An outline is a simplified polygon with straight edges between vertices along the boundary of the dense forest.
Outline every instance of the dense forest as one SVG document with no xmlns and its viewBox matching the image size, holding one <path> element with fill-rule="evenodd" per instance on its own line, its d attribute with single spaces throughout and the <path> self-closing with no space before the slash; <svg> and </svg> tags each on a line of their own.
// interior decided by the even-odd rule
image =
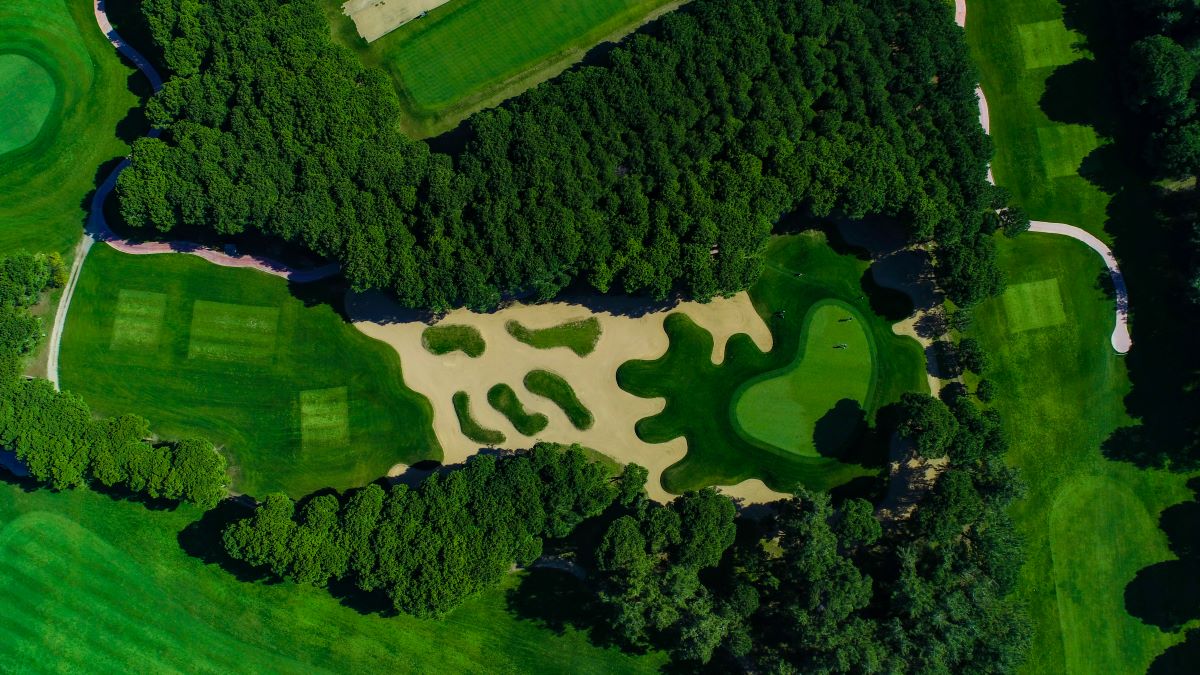
<svg viewBox="0 0 1200 675">
<path fill-rule="evenodd" d="M 578 67 L 466 122 L 461 151 L 444 155 L 397 132 L 398 102 L 383 73 L 363 68 L 349 51 L 333 43 L 317 0 L 145 0 L 143 9 L 172 76 L 147 107 L 150 121 L 163 135 L 139 140 L 117 186 L 121 213 L 131 225 L 167 231 L 182 226 L 231 235 L 249 230 L 279 237 L 339 261 L 354 288 L 389 288 L 407 305 L 436 309 L 492 306 L 505 297 L 526 293 L 546 299 L 577 280 L 603 292 L 704 297 L 745 289 L 760 273 L 765 240 L 782 213 L 889 214 L 911 224 L 913 240 L 934 243 L 943 285 L 956 302 L 966 305 L 996 291 L 1001 282 L 989 236 L 998 224 L 990 209 L 1005 206 L 984 180 L 991 147 L 977 120 L 976 75 L 948 3 L 936 0 L 696 0 L 620 44 L 597 65 Z"/>
<path fill-rule="evenodd" d="M 545 552 L 580 572 L 585 590 L 584 606 L 569 609 L 574 622 L 608 636 L 626 649 L 666 649 L 679 664 L 709 663 L 738 672 L 1011 672 L 1021 663 L 1032 630 L 1022 608 L 1009 598 L 1022 563 L 1021 544 L 1005 511 L 1022 486 L 1002 459 L 1006 447 L 997 417 L 965 396 L 947 403 L 915 395 L 898 405 L 899 430 L 923 455 L 948 458 L 947 468 L 911 519 L 879 522 L 873 504 L 858 498 L 834 504 L 828 494 L 799 492 L 762 520 L 739 514 L 731 500 L 710 489 L 687 493 L 664 505 L 645 498 L 646 470 L 632 464 L 614 478 L 576 449 L 545 445 L 506 457 L 477 456 L 461 467 L 427 479 L 419 488 L 371 486 L 342 495 L 318 494 L 295 503 L 283 495 L 268 496 L 250 516 L 232 522 L 223 534 L 228 555 L 276 577 L 320 586 L 348 580 L 359 590 L 384 595 L 396 610 L 421 616 L 441 615 L 502 577 L 513 565 L 529 565 Z M 541 602 L 536 611 L 559 614 L 565 609 Z"/>
<path fill-rule="evenodd" d="M 59 257 L 18 254 L 0 260 L 0 449 L 14 452 L 35 479 L 61 490 L 91 483 L 154 499 L 187 501 L 209 509 L 227 495 L 226 461 L 207 440 L 194 439 L 166 442 L 151 440 L 148 420 L 133 415 L 96 419 L 82 398 L 67 392 L 57 392 L 47 379 L 26 379 L 19 374 L 25 359 L 43 337 L 41 320 L 28 311 L 46 289 L 64 284 L 67 272 Z"/>
</svg>

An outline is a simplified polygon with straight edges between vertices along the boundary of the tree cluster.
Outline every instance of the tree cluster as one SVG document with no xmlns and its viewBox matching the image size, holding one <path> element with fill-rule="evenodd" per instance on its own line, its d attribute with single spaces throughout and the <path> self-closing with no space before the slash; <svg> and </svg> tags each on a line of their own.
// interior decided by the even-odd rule
<svg viewBox="0 0 1200 675">
<path fill-rule="evenodd" d="M 226 552 L 233 558 L 294 582 L 323 586 L 333 581 L 349 582 L 359 590 L 384 594 L 398 611 L 422 617 L 443 615 L 480 591 L 495 585 L 515 564 L 526 565 L 540 557 L 544 538 L 561 538 L 571 533 L 581 522 L 606 510 L 623 489 L 603 467 L 587 460 L 579 448 L 540 444 L 528 452 L 502 457 L 478 454 L 461 469 L 430 476 L 416 490 L 399 483 L 386 491 L 376 483 L 342 496 L 323 494 L 296 503 L 283 494 L 268 495 L 251 516 L 230 523 L 223 535 Z"/>
<path fill-rule="evenodd" d="M 34 478 L 60 490 L 83 485 L 91 481 L 154 498 L 188 501 L 209 509 L 225 496 L 227 483 L 225 460 L 208 441 L 189 439 L 173 443 L 151 442 L 148 421 L 133 415 L 96 419 L 83 399 L 71 393 L 57 391 L 47 380 L 22 378 L 19 371 L 25 355 L 41 340 L 42 322 L 27 311 L 48 287 L 65 284 L 66 269 L 58 255 L 42 256 L 19 254 L 0 260 L 0 448 L 13 451 Z"/>
<path fill-rule="evenodd" d="M 247 230 L 277 236 L 339 261 L 354 288 L 389 288 L 407 305 L 436 309 L 492 306 L 504 297 L 527 292 L 546 299 L 578 279 L 598 290 L 665 296 L 680 292 L 700 299 L 744 289 L 759 276 L 766 239 L 782 213 L 890 214 L 912 224 L 913 239 L 934 242 L 945 289 L 959 304 L 968 304 L 996 291 L 1001 281 L 988 235 L 996 228 L 985 174 L 991 147 L 977 120 L 974 70 L 948 4 L 932 0 L 696 0 L 617 46 L 601 65 L 578 67 L 466 122 L 461 150 L 438 154 L 397 132 L 399 105 L 386 77 L 332 42 L 318 0 L 145 0 L 144 11 L 173 76 L 147 106 L 149 118 L 163 135 L 139 140 L 118 184 L 121 212 L 130 224 L 166 231 L 184 225 L 230 235 Z"/>
</svg>

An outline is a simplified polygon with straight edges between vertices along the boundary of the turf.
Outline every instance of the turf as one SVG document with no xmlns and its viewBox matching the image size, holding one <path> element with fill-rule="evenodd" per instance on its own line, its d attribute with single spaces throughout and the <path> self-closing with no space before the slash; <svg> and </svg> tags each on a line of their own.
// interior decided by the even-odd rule
<svg viewBox="0 0 1200 675">
<path fill-rule="evenodd" d="M 484 353 L 486 346 L 485 342 L 479 330 L 471 326 L 459 325 L 446 325 L 427 328 L 422 334 L 422 343 L 425 349 L 434 355 L 443 355 L 456 351 L 460 351 L 472 358 L 477 358 Z"/>
<path fill-rule="evenodd" d="M 665 355 L 654 361 L 627 361 L 618 371 L 618 384 L 638 396 L 666 398 L 666 406 L 661 414 L 638 421 L 637 432 L 642 439 L 656 444 L 683 435 L 689 444 L 686 457 L 663 472 L 662 485 L 675 494 L 707 485 L 736 483 L 749 478 L 760 478 L 774 489 L 788 491 L 800 483 L 813 489 L 829 489 L 861 476 L 877 475 L 882 456 L 808 456 L 749 441 L 736 429 L 732 414 L 736 393 L 745 383 L 765 374 L 778 372 L 797 360 L 808 311 L 820 302 L 837 301 L 860 317 L 857 321 L 875 345 L 876 382 L 862 405 L 868 422 L 882 405 L 896 401 L 905 391 L 927 391 L 923 351 L 914 339 L 894 335 L 888 322 L 870 311 L 870 302 L 877 289 L 865 290 L 862 283 L 869 261 L 833 251 L 820 231 L 810 231 L 797 235 L 773 238 L 767 249 L 764 273 L 749 293 L 757 311 L 771 329 L 775 347 L 762 354 L 746 334 L 731 337 L 722 365 L 712 364 L 713 337 L 683 314 L 671 314 L 664 325 L 671 343 Z M 792 419 L 783 417 L 777 423 L 787 426 Z"/>
<path fill-rule="evenodd" d="M 423 137 L 450 129 L 472 111 L 495 104 L 562 71 L 598 43 L 625 35 L 656 13 L 682 3 L 678 0 L 453 0 L 368 45 L 357 34 L 352 21 L 340 13 L 341 0 L 325 0 L 335 38 L 355 50 L 367 66 L 380 66 L 391 76 L 405 107 L 407 132 Z"/>
<path fill-rule="evenodd" d="M 295 297 L 284 280 L 254 271 L 218 267 L 190 255 L 131 256 L 97 245 L 84 265 L 62 342 L 61 375 L 64 388 L 80 393 L 100 414 L 132 412 L 148 417 L 157 433 L 167 438 L 201 434 L 221 446 L 234 467 L 234 490 L 257 495 L 280 489 L 296 497 L 321 488 L 358 486 L 384 475 L 392 465 L 442 457 L 431 427 L 430 403 L 404 386 L 400 363 L 394 350 L 357 332 L 329 303 L 341 302 L 334 289 L 329 296 Z M 317 293 L 308 287 L 293 287 L 298 292 Z"/>
<path fill-rule="evenodd" d="M 549 349 L 563 347 L 570 349 L 579 356 L 586 356 L 594 350 L 602 331 L 599 320 L 593 317 L 543 329 L 528 329 L 517 321 L 506 322 L 506 330 L 518 341 L 538 349 Z"/>
<path fill-rule="evenodd" d="M 1015 240 L 999 240 L 1000 262 L 1009 279 L 1010 289 L 1042 289 L 1028 297 L 1053 298 L 1044 289 L 1055 288 L 1063 321 L 1029 330 L 1029 313 L 1010 311 L 1011 294 L 987 301 L 976 308 L 973 331 L 992 358 L 991 378 L 997 390 L 994 405 L 1003 418 L 1011 445 L 1008 457 L 1029 487 L 1027 496 L 1013 505 L 1012 516 L 1026 543 L 1028 559 L 1023 569 L 1017 596 L 1028 605 L 1036 629 L 1026 673 L 1144 672 L 1153 657 L 1178 639 L 1143 623 L 1125 611 L 1125 588 L 1138 569 L 1172 557 L 1156 521 L 1161 509 L 1186 499 L 1185 477 L 1106 460 L 1099 447 L 1115 427 L 1131 423 L 1122 406 L 1130 385 L 1122 356 L 1115 355 L 1108 342 L 1113 325 L 1112 301 L 1095 282 L 1104 269 L 1101 258 L 1083 244 L 1063 237 L 1028 232 Z"/>
<path fill-rule="evenodd" d="M 516 393 L 509 385 L 501 383 L 493 386 L 487 393 L 487 400 L 492 407 L 503 414 L 518 432 L 526 436 L 532 436 L 542 431 L 548 424 L 548 418 L 540 413 L 531 413 L 527 411 Z"/>
<path fill-rule="evenodd" d="M 1047 20 L 1018 25 L 1017 30 L 1025 69 L 1035 69 L 1063 65 L 1075 61 L 1078 56 L 1073 45 L 1077 39 L 1060 20 Z"/>
<path fill-rule="evenodd" d="M 534 621 L 519 620 L 511 607 L 521 575 L 512 575 L 500 588 L 481 594 L 441 621 L 368 613 L 362 603 L 333 597 L 328 590 L 289 584 L 246 583 L 209 561 L 219 545 L 220 518 L 205 517 L 189 506 L 162 512 L 85 490 L 51 493 L 0 481 L 0 608 L 0 672 L 481 672 L 514 673 L 567 672 L 594 673 L 655 671 L 666 660 L 660 653 L 641 658 L 593 646 L 586 634 L 564 625 L 551 630 Z"/>
<path fill-rule="evenodd" d="M 590 429 L 595 422 L 592 413 L 578 398 L 570 384 L 562 377 L 552 372 L 543 370 L 535 370 L 528 373 L 524 379 L 525 388 L 532 393 L 548 399 L 555 403 L 564 413 L 575 428 L 582 430 Z"/>
<path fill-rule="evenodd" d="M 498 445 L 505 442 L 506 437 L 503 432 L 485 427 L 476 420 L 470 410 L 470 396 L 465 392 L 461 391 L 455 393 L 452 400 L 455 411 L 462 433 L 470 440 L 490 446 Z"/>
<path fill-rule="evenodd" d="M 100 168 L 128 154 L 128 141 L 145 129 L 139 113 L 139 100 L 129 87 L 147 87 L 124 62 L 96 27 L 92 3 L 75 0 L 6 0 L 0 4 L 0 109 L 0 251 L 21 250 L 69 253 L 82 232 L 85 199 L 94 188 Z M 15 64 L 24 70 L 15 96 L 8 80 Z M 45 113 L 38 112 L 45 106 L 47 91 L 51 99 Z M 16 115 L 27 121 L 19 124 Z"/>
<path fill-rule="evenodd" d="M 1009 285 L 1002 295 L 1002 302 L 1009 332 L 1016 333 L 1035 329 L 1060 325 L 1066 321 L 1066 317 L 1057 278 L 1052 278 Z"/>
<path fill-rule="evenodd" d="M 54 81 L 47 71 L 34 61 L 19 54 L 0 54 L 0 95 L 6 103 L 0 109 L 0 155 L 19 148 L 31 142 L 38 134 L 53 106 L 56 90 Z"/>
<path fill-rule="evenodd" d="M 836 453 L 848 440 L 854 429 L 853 425 L 838 424 L 830 440 L 828 431 L 822 435 L 819 443 L 814 435 L 819 420 L 828 419 L 830 423 L 845 422 L 837 417 L 854 414 L 868 398 L 874 375 L 874 344 L 863 328 L 861 316 L 851 306 L 835 301 L 816 304 L 810 308 L 803 324 L 801 344 L 793 361 L 780 370 L 767 373 L 748 382 L 735 394 L 733 408 L 734 426 L 753 442 L 763 443 L 781 451 L 812 457 Z M 848 407 L 849 413 L 837 414 Z"/>
</svg>

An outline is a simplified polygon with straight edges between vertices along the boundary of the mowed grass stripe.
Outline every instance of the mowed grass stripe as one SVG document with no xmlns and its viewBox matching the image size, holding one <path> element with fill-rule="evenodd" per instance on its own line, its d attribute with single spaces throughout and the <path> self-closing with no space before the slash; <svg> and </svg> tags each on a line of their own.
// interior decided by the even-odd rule
<svg viewBox="0 0 1200 675">
<path fill-rule="evenodd" d="M 165 294 L 156 292 L 121 289 L 118 294 L 116 313 L 114 317 L 112 338 L 109 346 L 114 349 L 131 348 L 153 348 L 158 346 L 161 330 L 165 317 L 168 299 Z"/>
<path fill-rule="evenodd" d="M 203 358 L 225 361 L 250 362 L 271 361 L 274 355 L 279 317 L 279 308 L 244 305 L 198 300 L 194 304 L 188 353 L 188 358 Z"/>
<path fill-rule="evenodd" d="M 1017 27 L 1019 37 L 1026 69 L 1032 69 L 1063 65 L 1073 62 L 1079 57 L 1073 46 L 1074 42 L 1082 40 L 1082 37 L 1067 30 L 1063 22 L 1058 19 L 1023 24 Z"/>
<path fill-rule="evenodd" d="M 302 391 L 299 396 L 300 407 L 302 448 L 306 451 L 317 449 L 348 446 L 350 441 L 349 400 L 347 386 L 326 389 Z"/>
<path fill-rule="evenodd" d="M 1042 328 L 1057 326 L 1067 322 L 1057 278 L 1049 278 L 1044 280 L 1021 283 L 1009 286 L 1003 294 L 1002 299 L 1010 333 L 1017 333 Z"/>
</svg>

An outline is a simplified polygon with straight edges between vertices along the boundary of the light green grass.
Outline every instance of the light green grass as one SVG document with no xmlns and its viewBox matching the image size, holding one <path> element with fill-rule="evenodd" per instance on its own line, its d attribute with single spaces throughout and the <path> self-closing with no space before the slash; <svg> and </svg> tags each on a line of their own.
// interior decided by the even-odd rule
<svg viewBox="0 0 1200 675">
<path fill-rule="evenodd" d="M 664 472 L 661 485 L 675 494 L 713 484 L 730 484 L 757 477 L 776 490 L 789 491 L 800 483 L 812 489 L 830 489 L 861 476 L 878 475 L 881 458 L 868 449 L 870 456 L 811 456 L 781 450 L 767 443 L 752 443 L 735 428 L 733 416 L 735 395 L 744 384 L 764 374 L 777 372 L 796 361 L 808 311 L 819 303 L 836 301 L 855 310 L 860 329 L 868 331 L 875 346 L 876 383 L 862 404 L 869 424 L 880 407 L 895 401 L 906 391 L 928 391 L 923 350 L 913 338 L 894 335 L 888 322 L 872 312 L 862 281 L 870 262 L 833 251 L 820 231 L 810 231 L 797 235 L 773 238 L 767 247 L 764 273 L 749 292 L 756 310 L 771 330 L 775 347 L 762 354 L 746 334 L 734 335 L 728 342 L 722 364 L 712 364 L 713 337 L 680 312 L 667 317 L 664 326 L 671 343 L 665 355 L 655 361 L 630 361 L 617 370 L 619 386 L 637 396 L 666 398 L 664 412 L 637 422 L 638 437 L 655 444 L 683 436 L 688 444 L 687 456 Z M 776 420 L 780 426 L 798 423 L 788 414 Z"/>
<path fill-rule="evenodd" d="M 1047 289 L 1055 281 L 1064 321 L 1035 330 L 1013 331 L 1013 313 L 1008 309 L 1010 295 L 986 301 L 976 309 L 973 331 L 993 359 L 989 376 L 997 390 L 993 406 L 1000 412 L 1011 446 L 1008 457 L 1030 489 L 1010 510 L 1020 533 L 1026 540 L 1027 560 L 1023 568 L 1017 596 L 1028 604 L 1035 629 L 1026 673 L 1144 673 L 1153 657 L 1178 639 L 1138 620 L 1125 611 L 1124 590 L 1138 569 L 1172 557 L 1156 519 L 1163 508 L 1186 499 L 1185 477 L 1105 460 L 1099 447 L 1114 428 L 1131 423 L 1122 404 L 1130 386 L 1123 358 L 1113 353 L 1109 341 L 1114 319 L 1111 299 L 1095 283 L 1104 268 L 1101 258 L 1082 243 L 1060 236 L 1030 233 L 1013 240 L 999 239 L 1000 262 L 1013 289 Z M 1019 312 L 1020 321 L 1027 321 L 1028 312 Z M 1043 291 L 1028 297 L 1047 297 Z"/>
<path fill-rule="evenodd" d="M 540 413 L 532 413 L 527 410 L 516 393 L 509 385 L 501 383 L 493 386 L 487 393 L 487 400 L 492 407 L 503 414 L 518 432 L 526 436 L 533 436 L 545 429 L 548 424 L 548 418 Z"/>
<path fill-rule="evenodd" d="M 574 427 L 580 430 L 590 429 L 595 422 L 592 413 L 579 399 L 570 384 L 565 379 L 553 372 L 542 370 L 536 370 L 528 373 L 524 379 L 525 388 L 532 393 L 548 399 L 555 403 L 564 413 Z"/>
<path fill-rule="evenodd" d="M 1054 179 L 1076 175 L 1087 155 L 1101 144 L 1094 131 L 1090 126 L 1057 124 L 1050 126 L 1039 126 L 1036 131 L 1041 153 L 1044 172 L 1047 178 Z"/>
<path fill-rule="evenodd" d="M 1063 65 L 1073 62 L 1078 56 L 1073 46 L 1080 39 L 1079 35 L 1068 30 L 1061 20 L 1048 20 L 1018 25 L 1018 30 L 1025 68 L 1032 69 Z"/>
<path fill-rule="evenodd" d="M 470 411 L 470 396 L 466 392 L 461 391 L 454 393 L 452 401 L 461 431 L 470 440 L 490 446 L 498 445 L 505 442 L 507 436 L 502 432 L 485 427 L 476 420 Z"/>
<path fill-rule="evenodd" d="M 505 326 L 510 335 L 521 342 L 538 349 L 549 349 L 563 347 L 570 349 L 579 356 L 585 356 L 594 351 L 602 330 L 597 317 L 589 318 L 542 329 L 528 329 L 517 321 L 508 321 Z"/>
<path fill-rule="evenodd" d="M 456 351 L 460 351 L 472 358 L 477 358 L 485 352 L 486 344 L 479 330 L 475 327 L 463 325 L 430 326 L 422 334 L 422 343 L 425 349 L 434 355 L 443 355 Z"/>
<path fill-rule="evenodd" d="M 0 98 L 5 102 L 0 108 L 0 155 L 27 145 L 37 136 L 53 106 L 56 92 L 55 83 L 47 71 L 34 61 L 19 54 L 0 54 Z"/>
<path fill-rule="evenodd" d="M 517 618 L 508 608 L 507 595 L 515 590 L 519 575 L 469 601 L 443 620 L 420 620 L 361 612 L 321 589 L 290 584 L 245 583 L 215 564 L 187 554 L 211 555 L 218 551 L 220 518 L 194 525 L 202 514 L 186 504 L 173 511 L 157 511 L 86 490 L 54 493 L 44 489 L 26 492 L 19 486 L 0 481 L 0 659 L 1 672 L 90 672 L 319 673 L 329 672 L 574 673 L 653 672 L 666 661 L 661 654 L 639 657 L 593 646 L 586 633 L 567 627 L 551 630 Z"/>
<path fill-rule="evenodd" d="M 842 401 L 853 401 L 859 408 L 868 398 L 874 375 L 874 345 L 864 329 L 862 319 L 855 309 L 843 302 L 832 301 L 813 305 L 805 319 L 802 342 L 794 360 L 782 369 L 765 374 L 746 383 L 734 397 L 733 412 L 735 427 L 755 441 L 767 444 L 782 451 L 813 457 L 821 456 L 814 435 L 817 422 L 828 414 Z M 838 449 L 825 446 L 824 451 Z M 847 436 L 838 435 L 844 443 Z M 842 429 L 848 434 L 855 430 Z M 844 344 L 846 349 L 834 348 Z"/>
<path fill-rule="evenodd" d="M 234 490 L 259 496 L 278 489 L 297 497 L 320 488 L 360 486 L 385 474 L 392 465 L 442 457 L 432 426 L 429 401 L 405 387 L 399 359 L 391 348 L 360 333 L 333 308 L 342 300 L 334 287 L 325 295 L 292 296 L 287 281 L 254 271 L 222 268 L 189 255 L 129 256 L 102 245 L 94 248 L 84 265 L 63 337 L 61 371 L 63 387 L 80 394 L 101 414 L 133 412 L 149 418 L 156 433 L 168 438 L 199 434 L 216 442 L 234 466 Z M 140 349 L 125 344 L 125 329 L 130 329 Z M 312 287 L 295 287 L 308 294 L 319 293 Z"/>
<path fill-rule="evenodd" d="M 1067 321 L 1057 278 L 1050 278 L 1041 280 L 1009 285 L 1002 296 L 1008 331 L 1012 333 L 1059 325 Z"/>
<path fill-rule="evenodd" d="M 380 66 L 391 76 L 405 106 L 407 132 L 423 137 L 447 130 L 474 110 L 495 104 L 561 72 L 597 43 L 623 36 L 655 14 L 682 3 L 676 0 L 453 0 L 368 45 L 357 35 L 352 21 L 340 12 L 341 0 L 325 0 L 335 38 L 354 49 L 368 66 Z"/>
<path fill-rule="evenodd" d="M 11 69 L 13 54 L 33 62 L 50 80 L 51 104 L 33 137 L 23 140 L 33 127 L 26 123 L 19 132 L 12 116 L 22 100 L 40 109 L 47 86 L 39 75 L 23 78 L 15 98 L 11 89 L 0 84 L 0 113 L 9 120 L 0 124 L 0 251 L 24 250 L 68 254 L 80 236 L 85 216 L 84 201 L 96 185 L 98 169 L 128 154 L 129 147 L 116 135 L 119 126 L 129 139 L 144 128 L 139 113 L 129 120 L 125 119 L 140 106 L 137 97 L 129 91 L 130 84 L 148 89 L 143 80 L 131 77 L 135 71 L 124 63 L 96 26 L 92 3 L 81 0 L 8 0 L 0 2 L 0 51 Z"/>
</svg>

